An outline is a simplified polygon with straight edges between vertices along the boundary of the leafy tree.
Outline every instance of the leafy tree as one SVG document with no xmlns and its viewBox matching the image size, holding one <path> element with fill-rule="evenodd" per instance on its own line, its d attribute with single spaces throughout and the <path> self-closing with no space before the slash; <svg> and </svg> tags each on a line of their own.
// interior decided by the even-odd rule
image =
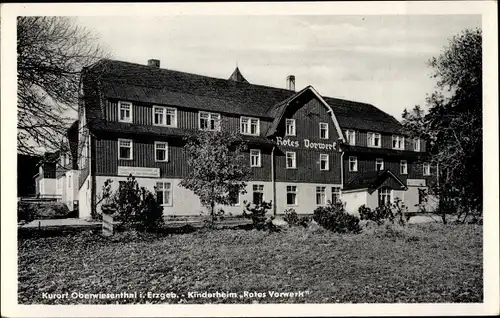
<svg viewBox="0 0 500 318">
<path fill-rule="evenodd" d="M 25 154 L 36 154 L 39 148 L 43 148 L 48 151 L 60 150 L 62 140 L 70 123 L 75 119 L 70 118 L 71 111 L 77 111 L 80 73 L 83 67 L 89 66 L 104 56 L 103 51 L 89 31 L 74 24 L 69 18 L 61 17 L 50 17 L 22 16 L 17 18 L 17 52 L 18 116 L 17 133 L 18 151 Z"/>
<path fill-rule="evenodd" d="M 467 29 L 452 38 L 439 56 L 431 59 L 428 63 L 433 70 L 432 77 L 437 79 L 437 89 L 427 99 L 428 109 L 426 113 L 417 105 L 412 111 L 404 110 L 403 115 L 403 125 L 409 134 L 427 139 L 432 164 L 438 167 L 438 181 L 430 186 L 429 193 L 439 196 L 439 211 L 445 223 L 447 213 L 455 213 L 464 220 L 471 214 L 477 216 L 482 213 L 482 69 L 482 33 L 480 29 L 471 30 Z"/>
<path fill-rule="evenodd" d="M 246 149 L 246 143 L 242 140 L 240 135 L 224 131 L 201 131 L 195 135 L 188 137 L 185 149 L 188 155 L 187 163 L 190 168 L 187 177 L 180 182 L 181 186 L 194 192 L 200 199 L 201 203 L 209 209 L 212 227 L 215 221 L 216 213 L 215 208 L 216 204 L 229 205 L 234 205 L 233 198 L 239 193 L 245 193 L 246 182 L 250 172 L 248 164 L 244 157 L 243 153 Z"/>
</svg>

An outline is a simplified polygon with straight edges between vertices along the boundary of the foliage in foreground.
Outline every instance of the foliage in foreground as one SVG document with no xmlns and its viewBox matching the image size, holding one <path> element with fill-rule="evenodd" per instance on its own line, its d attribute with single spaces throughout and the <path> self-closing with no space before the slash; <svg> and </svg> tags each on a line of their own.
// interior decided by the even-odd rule
<svg viewBox="0 0 500 318">
<path fill-rule="evenodd" d="M 114 242 L 96 235 L 85 233 L 59 237 L 20 239 L 18 243 L 18 301 L 22 304 L 78 304 L 155 303 L 267 303 L 423 303 L 483 302 L 483 289 L 482 228 L 477 225 L 446 225 L 432 223 L 400 227 L 393 225 L 393 229 L 376 226 L 373 234 L 364 232 L 358 235 L 341 235 L 328 231 L 314 233 L 301 227 L 294 227 L 276 235 L 266 235 L 259 231 L 229 230 L 199 232 L 179 235 L 159 236 L 141 232 L 141 238 L 123 242 Z M 159 293 L 173 292 L 185 296 L 173 299 L 150 298 L 122 300 L 68 299 L 42 299 L 42 293 L 61 293 L 77 291 L 84 293 L 117 293 L 125 290 Z M 246 291 L 266 292 L 271 291 L 310 291 L 305 297 L 289 298 L 187 298 L 188 291 L 218 291 L 241 292 Z"/>
<path fill-rule="evenodd" d="M 408 209 L 401 199 L 395 198 L 394 203 L 390 203 L 383 205 L 379 206 L 372 210 L 372 209 L 363 204 L 363 205 L 358 208 L 358 212 L 361 220 L 368 220 L 373 221 L 380 225 L 388 221 L 393 224 L 396 219 L 399 225 L 405 225 L 410 217 L 406 213 Z"/>
<path fill-rule="evenodd" d="M 32 221 L 36 219 L 55 219 L 69 217 L 67 216 L 71 214 L 68 208 L 64 203 L 56 202 L 33 202 L 19 201 L 17 207 L 17 218 L 19 222 L 23 221 L 27 223 Z"/>
<path fill-rule="evenodd" d="M 333 203 L 329 201 L 327 206 L 321 206 L 315 209 L 313 215 L 313 220 L 326 229 L 338 233 L 358 233 L 362 231 L 359 225 L 360 218 L 357 217 L 346 212 L 345 207 L 345 203 L 341 202 L 335 202 Z"/>
<path fill-rule="evenodd" d="M 272 208 L 272 201 L 267 202 L 263 201 L 257 204 L 250 202 L 244 201 L 245 209 L 243 212 L 243 216 L 252 220 L 254 228 L 258 230 L 263 230 L 270 227 L 271 224 L 267 224 L 273 221 L 268 219 L 266 215 L 268 211 Z"/>
</svg>

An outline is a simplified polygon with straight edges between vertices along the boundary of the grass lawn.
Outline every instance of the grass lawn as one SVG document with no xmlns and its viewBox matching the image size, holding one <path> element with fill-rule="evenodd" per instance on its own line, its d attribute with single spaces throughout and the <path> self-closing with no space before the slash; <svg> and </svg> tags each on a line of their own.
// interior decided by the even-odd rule
<svg viewBox="0 0 500 318">
<path fill-rule="evenodd" d="M 471 302 L 483 302 L 482 227 L 477 225 L 418 224 L 403 229 L 382 227 L 356 235 L 339 235 L 323 231 L 313 232 L 297 227 L 284 233 L 269 234 L 264 232 L 237 230 L 200 231 L 192 233 L 114 241 L 86 232 L 55 237 L 19 238 L 18 278 L 19 282 L 18 299 L 20 304 L 59 304 L 146 303 L 292 303 Z M 136 299 L 72 299 L 72 293 L 103 293 L 138 292 Z M 190 298 L 189 292 L 217 292 L 234 292 L 236 298 Z M 295 296 L 271 297 L 270 292 L 305 292 Z M 42 296 L 54 293 L 63 294 L 67 292 L 68 299 L 47 299 Z M 178 298 L 154 298 L 162 295 L 146 296 L 148 292 L 160 294 L 174 292 Z"/>
</svg>

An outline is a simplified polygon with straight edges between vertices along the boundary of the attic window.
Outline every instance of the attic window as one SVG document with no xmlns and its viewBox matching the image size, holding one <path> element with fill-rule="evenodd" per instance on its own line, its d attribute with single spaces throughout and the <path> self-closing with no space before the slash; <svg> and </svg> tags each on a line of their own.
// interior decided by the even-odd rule
<svg viewBox="0 0 500 318">
<path fill-rule="evenodd" d="M 132 104 L 128 102 L 125 102 L 119 101 L 118 104 L 119 121 L 122 122 L 132 122 Z"/>
<path fill-rule="evenodd" d="M 393 149 L 404 150 L 404 136 L 394 135 L 392 137 L 392 145 Z"/>
<path fill-rule="evenodd" d="M 253 135 L 259 135 L 260 131 L 259 127 L 260 125 L 260 120 L 256 118 L 245 117 L 241 117 L 240 120 L 240 131 L 242 134 Z"/>
<path fill-rule="evenodd" d="M 381 146 L 381 137 L 380 133 L 367 132 L 367 143 L 369 147 L 373 147 L 380 148 Z"/>
<path fill-rule="evenodd" d="M 203 112 L 199 112 L 199 129 L 201 130 L 214 131 L 220 131 L 220 122 L 221 118 L 220 114 L 215 113 Z"/>
</svg>

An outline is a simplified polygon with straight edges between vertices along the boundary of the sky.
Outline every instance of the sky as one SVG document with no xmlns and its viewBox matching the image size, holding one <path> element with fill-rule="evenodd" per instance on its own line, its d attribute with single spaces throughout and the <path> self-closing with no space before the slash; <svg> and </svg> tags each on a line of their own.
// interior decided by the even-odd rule
<svg viewBox="0 0 500 318">
<path fill-rule="evenodd" d="M 93 31 L 114 59 L 144 64 L 151 58 L 159 59 L 163 68 L 228 79 L 237 65 L 249 83 L 284 88 L 287 75 L 295 75 L 297 91 L 308 85 L 315 87 L 320 95 L 370 103 L 399 119 L 403 110 L 418 105 L 425 105 L 425 96 L 434 90 L 436 81 L 430 77 L 432 70 L 426 64 L 432 56 L 438 56 L 448 40 L 465 28 L 481 27 L 481 15 L 447 15 L 327 16 L 254 16 L 181 16 L 78 17 L 75 22 Z"/>
</svg>

